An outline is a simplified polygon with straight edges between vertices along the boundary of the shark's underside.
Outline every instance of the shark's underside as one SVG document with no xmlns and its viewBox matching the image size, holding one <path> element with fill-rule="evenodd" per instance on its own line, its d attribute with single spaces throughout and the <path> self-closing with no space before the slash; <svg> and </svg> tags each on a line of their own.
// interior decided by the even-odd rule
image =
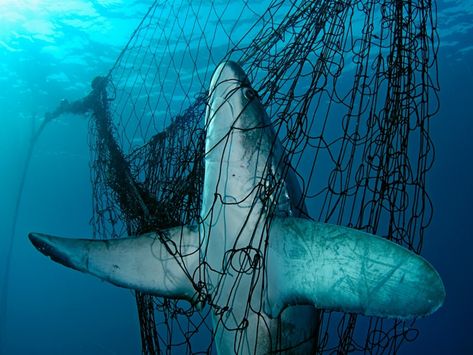
<svg viewBox="0 0 473 355">
<path fill-rule="evenodd" d="M 438 273 L 425 259 L 390 241 L 358 230 L 309 220 L 295 174 L 286 157 L 256 92 L 252 88 L 244 72 L 235 62 L 225 62 L 218 67 L 212 79 L 205 122 L 206 134 L 205 172 L 200 225 L 178 227 L 140 236 L 113 240 L 66 239 L 35 233 L 30 233 L 30 239 L 37 249 L 61 264 L 96 276 L 113 284 L 160 296 L 199 302 L 200 284 L 205 284 L 208 303 L 220 311 L 213 315 L 215 343 L 220 353 L 241 353 L 260 354 L 292 347 L 295 353 L 306 353 L 315 348 L 317 325 L 317 309 L 323 309 L 402 319 L 425 316 L 435 311 L 444 302 L 445 290 Z"/>
</svg>

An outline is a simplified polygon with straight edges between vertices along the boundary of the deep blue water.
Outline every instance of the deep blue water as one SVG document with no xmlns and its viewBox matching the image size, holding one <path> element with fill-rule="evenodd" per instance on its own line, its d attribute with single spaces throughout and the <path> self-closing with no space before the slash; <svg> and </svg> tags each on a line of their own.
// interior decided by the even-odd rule
<svg viewBox="0 0 473 355">
<path fill-rule="evenodd" d="M 140 350 L 138 322 L 132 293 L 54 264 L 33 249 L 26 237 L 29 231 L 42 231 L 57 235 L 84 236 L 92 235 L 89 221 L 92 211 L 86 120 L 75 115 L 48 126 L 37 145 L 26 181 L 14 244 L 7 313 L 6 354 L 138 354 Z M 88 92 L 91 79 L 99 74 L 106 73 L 147 9 L 145 2 L 112 0 L 104 1 L 69 0 L 64 3 L 52 0 L 20 1 L 0 0 L 0 257 L 2 269 L 18 186 L 34 119 L 53 109 L 62 98 L 80 98 Z M 473 342 L 470 335 L 472 315 L 471 296 L 473 289 L 473 219 L 472 215 L 473 151 L 473 1 L 439 0 L 439 31 L 441 42 L 439 57 L 441 112 L 431 121 L 432 135 L 436 148 L 436 162 L 428 178 L 428 189 L 434 205 L 434 218 L 426 236 L 423 255 L 434 264 L 442 276 L 447 290 L 446 304 L 433 315 L 417 322 L 420 334 L 417 341 L 402 347 L 402 354 L 473 354 Z"/>
</svg>

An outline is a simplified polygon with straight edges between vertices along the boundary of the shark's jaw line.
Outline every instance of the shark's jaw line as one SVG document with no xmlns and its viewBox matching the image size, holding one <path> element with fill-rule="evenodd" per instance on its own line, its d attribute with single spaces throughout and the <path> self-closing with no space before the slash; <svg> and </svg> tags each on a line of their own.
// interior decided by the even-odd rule
<svg viewBox="0 0 473 355">
<path fill-rule="evenodd" d="M 317 343 L 317 308 L 385 317 L 404 319 L 428 315 L 441 306 L 445 296 L 445 290 L 439 275 L 431 265 L 421 257 L 387 240 L 350 228 L 314 222 L 300 217 L 307 214 L 295 175 L 271 126 L 271 122 L 242 68 L 234 62 L 224 62 L 218 66 L 212 78 L 205 120 L 206 133 L 205 172 L 200 225 L 179 227 L 137 237 L 103 241 L 67 239 L 32 233 L 29 238 L 38 250 L 65 266 L 89 273 L 118 286 L 139 290 L 150 294 L 197 302 L 197 284 L 205 284 L 210 304 L 217 311 L 213 315 L 215 344 L 219 353 L 260 354 L 289 349 L 291 353 L 304 354 L 313 352 Z M 206 266 L 203 273 L 196 272 L 202 267 L 202 260 Z M 178 251 L 168 246 L 181 246 Z M 197 275 L 204 275 L 196 281 Z"/>
</svg>

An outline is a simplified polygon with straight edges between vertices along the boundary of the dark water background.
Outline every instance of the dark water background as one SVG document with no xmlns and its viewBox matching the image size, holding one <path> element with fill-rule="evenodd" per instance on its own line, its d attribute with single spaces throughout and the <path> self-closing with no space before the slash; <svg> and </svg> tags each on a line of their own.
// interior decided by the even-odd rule
<svg viewBox="0 0 473 355">
<path fill-rule="evenodd" d="M 90 218 L 92 209 L 87 138 L 88 122 L 83 118 L 71 116 L 49 125 L 37 145 L 26 181 L 14 244 L 7 313 L 6 354 L 138 354 L 140 350 L 138 322 L 132 293 L 52 263 L 33 249 L 26 237 L 29 231 L 41 231 L 56 235 L 91 236 Z M 0 262 L 2 276 L 7 242 L 22 168 L 31 133 L 43 113 L 54 109 L 61 98 L 78 99 L 89 91 L 89 83 L 96 75 L 106 73 L 147 9 L 145 2 L 112 0 L 97 1 L 71 0 L 64 3 L 52 0 L 22 2 L 11 0 L 0 1 Z M 441 112 L 431 121 L 432 135 L 436 148 L 436 162 L 428 178 L 428 189 L 434 205 L 434 218 L 426 237 L 423 255 L 434 264 L 443 277 L 447 291 L 446 303 L 437 313 L 416 323 L 421 332 L 418 340 L 401 348 L 401 354 L 473 354 L 472 321 L 473 261 L 473 187 L 473 70 L 473 1 L 439 0 L 439 30 L 441 41 L 439 56 L 441 91 Z"/>
</svg>

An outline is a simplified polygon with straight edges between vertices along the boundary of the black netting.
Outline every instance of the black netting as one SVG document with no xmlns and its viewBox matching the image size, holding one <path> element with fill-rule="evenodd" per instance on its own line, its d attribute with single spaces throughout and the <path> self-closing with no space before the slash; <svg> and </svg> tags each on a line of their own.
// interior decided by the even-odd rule
<svg viewBox="0 0 473 355">
<path fill-rule="evenodd" d="M 306 204 L 308 216 L 316 220 L 349 226 L 383 236 L 419 253 L 432 215 L 432 206 L 425 188 L 426 175 L 432 165 L 434 150 L 429 135 L 429 120 L 438 110 L 436 2 L 422 0 L 290 1 L 198 1 L 155 1 L 106 78 L 106 87 L 96 86 L 90 145 L 93 152 L 92 177 L 95 201 L 93 223 L 98 238 L 113 238 L 126 234 L 131 235 L 199 222 L 204 170 L 204 116 L 211 73 L 221 61 L 231 59 L 240 63 L 261 97 L 290 162 L 295 169 L 303 194 L 300 205 Z M 206 306 L 137 294 L 143 353 L 192 353 L 213 351 L 211 312 L 225 312 L 224 306 L 217 307 L 208 296 L 202 268 L 189 273 Z M 370 353 L 395 353 L 403 342 L 415 340 L 417 333 L 413 321 L 398 321 L 323 311 L 318 328 L 318 353 L 345 353 L 355 351 Z M 161 240 L 179 260 L 181 249 L 162 236 Z M 200 259 L 205 267 L 204 253 Z"/>
</svg>

